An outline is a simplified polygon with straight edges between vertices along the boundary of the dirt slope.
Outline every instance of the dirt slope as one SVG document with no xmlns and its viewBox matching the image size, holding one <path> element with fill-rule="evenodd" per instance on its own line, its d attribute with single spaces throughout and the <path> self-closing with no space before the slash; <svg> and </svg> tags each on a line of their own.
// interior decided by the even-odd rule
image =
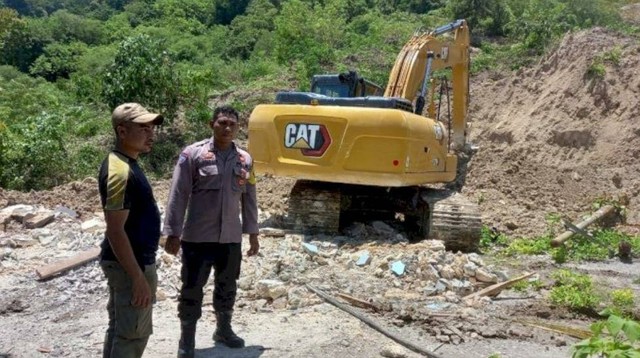
<svg viewBox="0 0 640 358">
<path fill-rule="evenodd" d="M 629 224 L 639 224 L 638 209 L 640 186 L 639 170 L 640 146 L 640 110 L 637 99 L 640 86 L 638 55 L 640 49 L 635 41 L 603 29 L 595 28 L 566 36 L 561 43 L 535 66 L 504 77 L 488 74 L 473 79 L 471 98 L 471 141 L 480 148 L 470 162 L 466 184 L 463 191 L 478 200 L 488 219 L 488 223 L 512 234 L 541 234 L 545 229 L 544 214 L 551 212 L 557 212 L 573 218 L 587 212 L 596 198 L 624 196 L 630 199 Z M 588 72 L 594 61 L 609 57 L 601 61 L 606 73 L 602 78 L 589 76 Z"/>
</svg>

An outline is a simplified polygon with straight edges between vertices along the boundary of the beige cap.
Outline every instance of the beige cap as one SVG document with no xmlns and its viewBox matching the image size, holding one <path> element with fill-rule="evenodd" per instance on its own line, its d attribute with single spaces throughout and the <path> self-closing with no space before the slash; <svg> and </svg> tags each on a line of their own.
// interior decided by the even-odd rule
<svg viewBox="0 0 640 358">
<path fill-rule="evenodd" d="M 156 125 L 161 125 L 164 119 L 163 116 L 159 114 L 151 113 L 141 105 L 137 103 L 125 103 L 115 108 L 112 114 L 112 124 L 114 128 L 121 124 L 126 122 L 141 123 L 152 123 Z"/>
</svg>

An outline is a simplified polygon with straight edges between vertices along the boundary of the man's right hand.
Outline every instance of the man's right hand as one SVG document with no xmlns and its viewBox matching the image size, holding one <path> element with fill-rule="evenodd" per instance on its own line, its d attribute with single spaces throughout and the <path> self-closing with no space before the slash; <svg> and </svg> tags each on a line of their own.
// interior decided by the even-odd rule
<svg viewBox="0 0 640 358">
<path fill-rule="evenodd" d="M 180 248 L 180 237 L 178 236 L 168 236 L 164 247 L 166 253 L 176 256 Z"/>
<path fill-rule="evenodd" d="M 132 288 L 132 298 L 131 302 L 132 306 L 139 308 L 143 308 L 147 307 L 151 304 L 152 300 L 152 296 L 150 287 L 143 274 L 134 279 L 133 281 Z"/>
</svg>

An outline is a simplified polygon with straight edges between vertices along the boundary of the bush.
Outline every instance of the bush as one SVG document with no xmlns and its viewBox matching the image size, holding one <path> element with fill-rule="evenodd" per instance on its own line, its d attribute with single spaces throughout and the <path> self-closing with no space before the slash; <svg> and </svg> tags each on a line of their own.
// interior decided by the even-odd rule
<svg viewBox="0 0 640 358">
<path fill-rule="evenodd" d="M 163 41 L 153 39 L 146 35 L 138 35 L 127 39 L 120 44 L 113 62 L 106 71 L 103 78 L 103 95 L 106 102 L 111 108 L 115 108 L 118 104 L 129 102 L 138 102 L 151 109 L 158 111 L 164 115 L 166 120 L 171 121 L 178 110 L 180 82 L 174 69 L 173 60 L 166 51 Z"/>
<path fill-rule="evenodd" d="M 556 280 L 555 287 L 553 287 L 550 293 L 550 301 L 554 304 L 570 308 L 577 311 L 592 310 L 597 306 L 600 300 L 594 293 L 591 278 L 586 275 L 574 273 L 568 270 L 558 270 L 552 274 L 552 278 Z"/>
</svg>

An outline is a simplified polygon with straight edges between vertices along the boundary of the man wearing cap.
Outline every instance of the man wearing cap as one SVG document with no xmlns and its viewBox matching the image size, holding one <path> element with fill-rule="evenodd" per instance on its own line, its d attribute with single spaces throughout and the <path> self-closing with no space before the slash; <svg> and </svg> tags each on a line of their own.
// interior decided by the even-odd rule
<svg viewBox="0 0 640 358">
<path fill-rule="evenodd" d="M 127 358 L 141 357 L 152 332 L 152 304 L 155 298 L 157 279 L 155 263 L 155 257 L 160 236 L 160 214 L 149 183 L 137 162 L 138 155 L 150 152 L 153 142 L 154 126 L 163 123 L 163 117 L 159 114 L 151 113 L 138 103 L 126 103 L 116 107 L 112 114 L 112 123 L 116 136 L 115 148 L 102 163 L 99 174 L 99 188 L 106 224 L 105 237 L 101 245 L 100 263 L 108 281 L 109 299 L 107 307 L 109 320 L 104 343 L 103 358 Z"/>
<path fill-rule="evenodd" d="M 190 358 L 194 356 L 196 324 L 202 313 L 203 290 L 213 267 L 214 277 L 213 307 L 215 311 L 217 327 L 212 339 L 233 348 L 244 347 L 244 340 L 236 335 L 231 327 L 231 322 L 242 258 L 241 244 L 243 233 L 249 234 L 249 257 L 259 252 L 256 189 L 251 156 L 233 142 L 238 131 L 238 111 L 228 106 L 215 108 L 210 124 L 213 134 L 211 138 L 190 145 L 182 152 L 175 167 L 166 212 L 164 232 L 167 236 L 165 251 L 175 255 L 182 248 L 181 288 L 177 312 L 181 322 L 181 334 L 178 351 L 178 358 Z"/>
</svg>

